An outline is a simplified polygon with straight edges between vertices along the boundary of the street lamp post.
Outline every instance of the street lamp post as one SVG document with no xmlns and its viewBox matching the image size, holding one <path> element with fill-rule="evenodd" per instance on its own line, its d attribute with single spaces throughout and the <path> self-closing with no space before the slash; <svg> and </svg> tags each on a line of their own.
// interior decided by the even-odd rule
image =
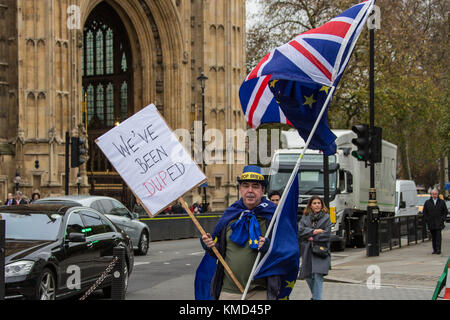
<svg viewBox="0 0 450 320">
<path fill-rule="evenodd" d="M 200 81 L 202 96 L 202 166 L 203 172 L 206 177 L 206 165 L 204 157 L 205 143 L 204 139 L 205 127 L 205 90 L 206 80 L 209 78 L 205 76 L 203 72 L 201 72 L 201 75 L 196 79 Z M 206 189 L 206 185 L 203 190 L 203 204 L 202 209 L 205 210 L 206 208 L 207 200 Z"/>
</svg>

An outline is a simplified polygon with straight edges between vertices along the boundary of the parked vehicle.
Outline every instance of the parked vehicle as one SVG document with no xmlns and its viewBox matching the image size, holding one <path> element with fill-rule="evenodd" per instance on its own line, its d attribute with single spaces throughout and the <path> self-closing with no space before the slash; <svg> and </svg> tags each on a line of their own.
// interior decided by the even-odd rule
<svg viewBox="0 0 450 320">
<path fill-rule="evenodd" d="M 51 197 L 38 200 L 36 203 L 51 203 L 60 202 L 76 204 L 92 208 L 103 214 L 116 224 L 130 236 L 137 255 L 146 255 L 149 249 L 150 235 L 150 229 L 147 225 L 139 221 L 139 215 L 135 213 L 131 213 L 123 204 L 114 198 L 102 196 L 92 196 L 84 195 L 76 196 L 71 196 Z"/>
<path fill-rule="evenodd" d="M 430 194 L 418 194 L 416 200 L 416 207 L 417 207 L 419 212 L 422 213 L 424 204 L 426 200 L 430 199 Z"/>
<path fill-rule="evenodd" d="M 395 208 L 395 216 L 409 215 L 413 215 L 418 214 L 419 211 L 416 205 L 417 203 L 417 196 L 418 196 L 415 182 L 411 180 L 396 180 L 396 194 L 395 199 L 396 203 Z"/>
<path fill-rule="evenodd" d="M 331 240 L 333 247 L 337 246 L 339 250 L 343 250 L 347 246 L 365 247 L 366 243 L 367 217 L 367 209 L 369 197 L 370 175 L 370 168 L 365 166 L 364 162 L 359 161 L 351 155 L 351 151 L 356 149 L 351 140 L 357 136 L 352 130 L 332 130 L 336 137 L 337 153 L 328 157 L 329 161 L 329 186 L 331 217 L 333 223 Z M 382 139 L 382 162 L 375 164 L 375 183 L 378 207 L 382 216 L 393 216 L 395 212 L 395 191 L 397 146 Z M 273 156 L 269 172 L 269 182 L 267 194 L 274 190 L 283 191 L 296 162 L 304 147 L 305 143 L 296 130 L 283 131 L 281 138 L 285 149 L 277 150 Z M 299 171 L 299 214 L 301 215 L 311 194 L 324 195 L 323 182 L 323 155 L 315 150 L 306 150 Z"/>
<path fill-rule="evenodd" d="M 448 212 L 446 217 L 446 221 L 450 221 L 450 200 L 447 200 L 446 203 L 447 208 Z"/>
<path fill-rule="evenodd" d="M 87 291 L 97 280 L 113 259 L 113 248 L 117 246 L 124 247 L 126 252 L 123 274 L 125 275 L 125 291 L 127 290 L 128 280 L 133 268 L 134 258 L 131 240 L 128 235 L 99 212 L 90 208 L 73 205 L 59 204 L 32 204 L 16 206 L 0 206 L 1 219 L 6 220 L 5 263 L 5 299 L 23 299 L 52 300 L 64 298 Z M 108 275 L 100 286 L 106 296 L 111 296 L 111 282 L 112 276 Z"/>
</svg>

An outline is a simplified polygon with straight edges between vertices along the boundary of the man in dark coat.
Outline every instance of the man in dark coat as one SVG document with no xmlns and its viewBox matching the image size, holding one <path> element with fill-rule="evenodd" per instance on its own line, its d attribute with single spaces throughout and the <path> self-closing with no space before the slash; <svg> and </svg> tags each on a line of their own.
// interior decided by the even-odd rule
<svg viewBox="0 0 450 320">
<path fill-rule="evenodd" d="M 433 254 L 441 254 L 442 229 L 445 227 L 444 221 L 448 212 L 445 202 L 438 197 L 438 190 L 434 189 L 431 192 L 431 197 L 425 203 L 423 209 L 423 213 L 425 221 L 431 233 L 432 238 Z"/>
</svg>

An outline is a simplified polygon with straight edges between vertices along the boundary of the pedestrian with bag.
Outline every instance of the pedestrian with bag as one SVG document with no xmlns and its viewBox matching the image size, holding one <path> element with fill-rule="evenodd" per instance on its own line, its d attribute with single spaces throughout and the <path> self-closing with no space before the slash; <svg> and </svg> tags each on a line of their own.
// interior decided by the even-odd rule
<svg viewBox="0 0 450 320">
<path fill-rule="evenodd" d="M 312 300 L 321 300 L 323 288 L 323 277 L 328 274 L 331 261 L 331 257 L 329 252 L 331 229 L 332 224 L 330 219 L 329 212 L 321 198 L 317 196 L 313 196 L 309 199 L 299 224 L 299 234 L 301 258 L 302 263 L 300 273 L 300 278 L 306 280 L 312 294 Z"/>
<path fill-rule="evenodd" d="M 433 189 L 431 192 L 431 197 L 424 204 L 423 211 L 423 215 L 426 223 L 431 234 L 432 240 L 432 246 L 433 250 L 432 254 L 441 254 L 442 231 L 445 227 L 445 221 L 448 211 L 445 201 L 438 197 L 439 193 L 437 189 Z"/>
</svg>

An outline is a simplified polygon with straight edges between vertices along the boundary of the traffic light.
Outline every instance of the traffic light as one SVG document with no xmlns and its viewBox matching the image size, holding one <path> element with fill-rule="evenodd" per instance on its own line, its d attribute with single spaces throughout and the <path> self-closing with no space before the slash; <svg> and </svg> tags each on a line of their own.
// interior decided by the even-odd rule
<svg viewBox="0 0 450 320">
<path fill-rule="evenodd" d="M 382 128 L 378 127 L 374 127 L 370 139 L 369 154 L 369 158 L 372 163 L 380 163 L 382 160 Z"/>
<path fill-rule="evenodd" d="M 360 161 L 370 161 L 369 155 L 370 143 L 369 126 L 366 124 L 360 124 L 352 127 L 352 131 L 357 134 L 357 138 L 352 139 L 352 142 L 358 149 L 352 152 L 351 154 Z"/>
<path fill-rule="evenodd" d="M 82 138 L 76 137 L 72 137 L 71 140 L 71 167 L 73 168 L 78 167 L 83 164 L 86 160 L 85 156 L 86 154 L 86 145 L 85 147 L 86 140 Z"/>
</svg>

